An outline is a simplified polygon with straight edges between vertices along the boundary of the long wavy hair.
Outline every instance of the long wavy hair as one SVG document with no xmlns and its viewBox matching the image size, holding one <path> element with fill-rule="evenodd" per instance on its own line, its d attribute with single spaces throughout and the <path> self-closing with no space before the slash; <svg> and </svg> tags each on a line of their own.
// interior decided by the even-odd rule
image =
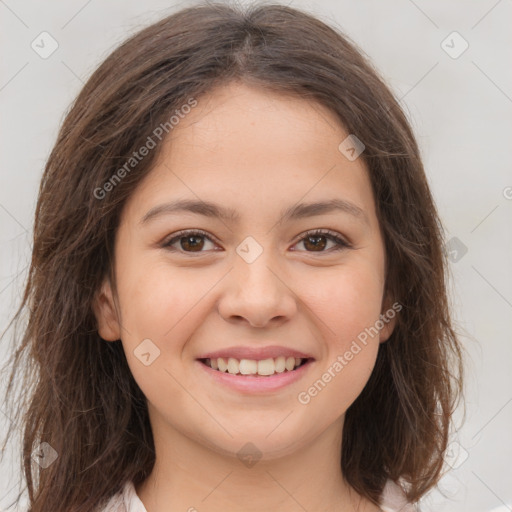
<svg viewBox="0 0 512 512">
<path fill-rule="evenodd" d="M 314 101 L 329 108 L 348 132 L 355 134 L 366 145 L 362 157 L 368 170 L 385 243 L 386 259 L 385 293 L 402 305 L 392 337 L 379 347 L 375 368 L 364 390 L 346 412 L 340 462 L 345 479 L 356 490 L 377 505 L 387 479 L 402 483 L 410 501 L 415 502 L 435 486 L 443 475 L 443 455 L 448 443 L 454 412 L 463 394 L 463 350 L 450 313 L 447 257 L 444 250 L 444 231 L 427 181 L 415 137 L 400 105 L 361 50 L 342 32 L 310 14 L 283 5 L 257 4 L 245 7 L 213 2 L 184 8 L 136 33 L 114 50 L 90 77 L 67 113 L 42 175 L 35 214 L 32 257 L 21 303 L 2 338 L 15 322 L 14 345 L 10 361 L 6 400 L 13 423 L 3 447 L 16 427 L 22 430 L 21 468 L 32 512 L 93 511 L 130 480 L 136 485 L 148 477 L 156 459 L 145 397 L 130 372 L 120 341 L 107 342 L 99 336 L 92 303 L 105 276 L 114 283 L 113 244 L 123 205 L 150 170 L 161 149 L 161 143 L 99 198 L 98 192 L 158 127 L 188 100 L 235 80 Z M 47 468 L 35 463 L 31 454 L 46 442 L 59 455 Z"/>
</svg>

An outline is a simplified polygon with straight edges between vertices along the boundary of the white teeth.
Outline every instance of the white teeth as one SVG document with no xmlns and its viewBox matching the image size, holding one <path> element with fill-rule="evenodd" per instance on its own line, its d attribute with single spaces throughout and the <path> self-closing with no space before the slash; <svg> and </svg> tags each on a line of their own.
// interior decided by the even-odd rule
<svg viewBox="0 0 512 512">
<path fill-rule="evenodd" d="M 239 369 L 240 373 L 244 375 L 252 374 L 256 374 L 258 370 L 258 362 L 254 360 L 242 359 L 241 361 L 240 359 Z"/>
<path fill-rule="evenodd" d="M 276 358 L 275 363 L 275 370 L 277 373 L 281 373 L 285 371 L 286 362 L 286 358 L 282 356 L 280 356 Z"/>
<path fill-rule="evenodd" d="M 229 358 L 228 360 L 227 369 L 230 374 L 235 374 L 239 373 L 239 361 L 233 358 Z"/>
<path fill-rule="evenodd" d="M 271 375 L 275 373 L 275 366 L 274 359 L 270 358 L 270 359 L 261 360 L 257 362 L 258 367 L 257 372 L 260 375 Z"/>
<path fill-rule="evenodd" d="M 215 370 L 232 374 L 271 376 L 275 373 L 281 373 L 285 371 L 292 371 L 301 364 L 302 360 L 301 358 L 279 356 L 276 358 L 270 358 L 263 360 L 256 360 L 244 359 L 240 360 L 233 358 L 218 358 L 205 360 L 206 364 Z"/>
<path fill-rule="evenodd" d="M 224 372 L 227 370 L 228 366 L 226 361 L 222 358 L 218 358 L 217 360 L 218 368 L 219 371 Z"/>
<path fill-rule="evenodd" d="M 288 371 L 292 371 L 295 366 L 295 358 L 293 357 L 289 357 L 286 360 L 285 367 Z"/>
</svg>

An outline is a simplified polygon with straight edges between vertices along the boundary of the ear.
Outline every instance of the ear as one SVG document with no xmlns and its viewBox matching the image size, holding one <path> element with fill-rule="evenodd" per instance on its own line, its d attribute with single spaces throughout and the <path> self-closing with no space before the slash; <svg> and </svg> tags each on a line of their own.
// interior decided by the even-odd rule
<svg viewBox="0 0 512 512">
<path fill-rule="evenodd" d="M 388 340 L 394 330 L 396 323 L 396 319 L 398 312 L 402 309 L 402 305 L 397 302 L 393 303 L 392 302 L 390 297 L 386 297 L 383 301 L 380 318 L 384 325 L 380 331 L 379 338 L 379 342 L 382 343 Z"/>
<path fill-rule="evenodd" d="M 112 290 L 109 280 L 106 278 L 102 284 L 99 291 L 95 295 L 92 306 L 98 325 L 98 332 L 101 338 L 108 341 L 116 341 L 120 339 L 120 324 L 115 307 Z"/>
</svg>

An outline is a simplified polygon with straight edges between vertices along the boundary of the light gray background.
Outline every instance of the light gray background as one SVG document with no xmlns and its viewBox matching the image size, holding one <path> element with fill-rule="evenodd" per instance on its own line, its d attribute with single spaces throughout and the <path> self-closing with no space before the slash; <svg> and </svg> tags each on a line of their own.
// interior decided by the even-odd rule
<svg viewBox="0 0 512 512">
<path fill-rule="evenodd" d="M 512 510 L 512 373 L 509 368 L 512 361 L 512 286 L 511 255 L 512 175 L 510 163 L 512 112 L 511 22 L 512 4 L 510 0 L 461 1 L 425 0 L 306 1 L 294 0 L 289 5 L 307 10 L 342 29 L 368 54 L 398 97 L 414 127 L 422 151 L 428 177 L 449 238 L 456 237 L 467 249 L 467 253 L 452 253 L 452 295 L 455 315 L 468 353 L 467 419 L 453 438 L 460 455 L 450 461 L 453 468 L 443 479 L 439 488 L 423 500 L 423 511 L 482 512 Z M 92 71 L 128 35 L 191 2 L 74 0 L 65 2 L 48 2 L 0 0 L 0 35 L 3 52 L 0 68 L 0 104 L 2 111 L 0 215 L 0 330 L 5 328 L 18 303 L 29 263 L 33 217 L 40 177 L 66 110 Z M 14 457 L 15 449 L 12 445 L 0 470 L 0 509 L 6 509 L 19 480 Z M 44 60 L 30 46 L 44 30 L 50 33 L 60 47 Z M 454 59 L 446 51 L 459 52 L 464 42 L 451 34 L 456 30 L 470 47 Z M 6 336 L 0 348 L 0 356 L 5 357 L 9 340 Z M 0 413 L 0 427 L 5 429 L 10 420 Z"/>
</svg>

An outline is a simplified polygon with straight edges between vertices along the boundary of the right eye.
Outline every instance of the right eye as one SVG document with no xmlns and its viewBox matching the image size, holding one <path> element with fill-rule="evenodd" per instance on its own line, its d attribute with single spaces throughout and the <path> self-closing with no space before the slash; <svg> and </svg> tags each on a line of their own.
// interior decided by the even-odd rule
<svg viewBox="0 0 512 512">
<path fill-rule="evenodd" d="M 206 252 L 202 250 L 205 244 L 200 240 L 205 238 L 213 243 L 209 235 L 205 232 L 201 230 L 184 230 L 174 235 L 162 244 L 162 247 L 174 252 L 175 251 L 189 253 L 195 253 Z M 172 247 L 179 242 L 181 248 L 176 248 Z"/>
</svg>

